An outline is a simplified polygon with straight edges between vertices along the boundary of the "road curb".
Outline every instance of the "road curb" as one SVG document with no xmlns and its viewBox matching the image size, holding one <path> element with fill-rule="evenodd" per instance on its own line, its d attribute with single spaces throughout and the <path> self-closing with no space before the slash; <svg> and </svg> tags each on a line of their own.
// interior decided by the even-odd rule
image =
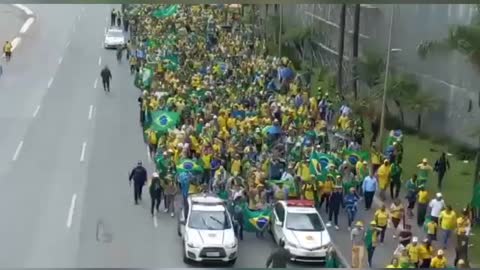
<svg viewBox="0 0 480 270">
<path fill-rule="evenodd" d="M 12 4 L 13 7 L 23 12 L 28 18 L 27 18 L 22 26 L 19 31 L 19 35 L 18 35 L 11 41 L 12 47 L 12 51 L 14 51 L 18 46 L 21 42 L 22 38 L 21 39 L 21 35 L 25 34 L 31 26 L 35 21 L 35 15 L 33 11 L 24 5 L 20 4 Z M 1 57 L 5 57 L 4 53 Z"/>
</svg>

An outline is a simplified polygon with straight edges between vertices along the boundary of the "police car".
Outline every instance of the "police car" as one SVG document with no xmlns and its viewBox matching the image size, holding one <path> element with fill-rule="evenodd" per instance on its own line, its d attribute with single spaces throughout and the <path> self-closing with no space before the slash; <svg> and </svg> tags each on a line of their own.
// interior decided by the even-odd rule
<svg viewBox="0 0 480 270">
<path fill-rule="evenodd" d="M 179 216 L 178 229 L 178 234 L 183 240 L 183 259 L 185 263 L 192 261 L 200 262 L 213 261 L 225 262 L 233 265 L 236 260 L 238 252 L 238 241 L 235 236 L 232 221 L 229 213 L 223 200 L 213 195 L 202 195 L 191 195 L 187 201 L 187 207 L 182 210 Z"/>
<path fill-rule="evenodd" d="M 277 245 L 282 238 L 285 242 L 285 248 L 291 252 L 291 261 L 312 262 L 324 262 L 332 245 L 331 239 L 323 221 L 312 202 L 304 200 L 291 200 L 287 201 L 278 201 L 275 205 L 272 214 L 270 230 Z"/>
</svg>

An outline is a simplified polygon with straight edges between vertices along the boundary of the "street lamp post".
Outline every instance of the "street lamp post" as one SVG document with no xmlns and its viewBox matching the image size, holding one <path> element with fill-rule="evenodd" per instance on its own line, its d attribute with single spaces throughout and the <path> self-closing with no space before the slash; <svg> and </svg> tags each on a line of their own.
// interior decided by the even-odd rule
<svg viewBox="0 0 480 270">
<path fill-rule="evenodd" d="M 378 142 L 378 149 L 381 151 L 383 143 L 383 136 L 385 125 L 385 116 L 386 98 L 388 86 L 388 81 L 390 62 L 390 55 L 392 51 L 391 45 L 392 37 L 393 24 L 394 18 L 395 5 L 392 5 L 389 29 L 388 42 L 387 57 L 386 61 L 385 74 L 384 87 L 383 91 L 382 104 L 381 112 L 380 127 Z"/>
</svg>

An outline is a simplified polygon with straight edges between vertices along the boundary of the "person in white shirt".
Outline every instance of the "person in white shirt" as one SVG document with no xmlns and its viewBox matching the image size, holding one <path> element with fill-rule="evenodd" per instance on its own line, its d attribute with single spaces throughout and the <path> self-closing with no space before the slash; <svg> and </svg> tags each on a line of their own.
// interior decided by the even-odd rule
<svg viewBox="0 0 480 270">
<path fill-rule="evenodd" d="M 441 212 L 445 207 L 445 203 L 444 201 L 441 193 L 437 193 L 436 196 L 436 198 L 431 200 L 429 204 L 430 210 L 431 208 L 430 215 L 431 219 L 437 223 L 438 224 L 439 217 Z"/>
<path fill-rule="evenodd" d="M 284 181 L 293 181 L 294 178 L 292 174 L 293 166 L 294 165 L 290 164 L 289 163 L 288 168 L 286 171 L 284 171 L 281 177 L 281 180 Z"/>
</svg>

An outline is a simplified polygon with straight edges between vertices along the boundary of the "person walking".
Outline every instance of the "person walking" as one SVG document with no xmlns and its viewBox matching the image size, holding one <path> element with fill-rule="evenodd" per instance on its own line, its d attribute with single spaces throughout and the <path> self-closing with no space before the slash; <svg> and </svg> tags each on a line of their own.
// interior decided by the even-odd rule
<svg viewBox="0 0 480 270">
<path fill-rule="evenodd" d="M 102 79 L 103 87 L 105 92 L 110 92 L 110 82 L 112 78 L 112 75 L 108 66 L 105 66 L 102 70 L 100 74 L 100 75 Z"/>
<path fill-rule="evenodd" d="M 433 257 L 431 261 L 430 268 L 441 269 L 443 269 L 447 267 L 447 260 L 444 255 L 444 251 L 441 249 L 440 248 L 437 252 L 437 256 Z"/>
<path fill-rule="evenodd" d="M 291 256 L 289 251 L 285 248 L 285 243 L 284 239 L 280 239 L 279 242 L 279 247 L 271 253 L 267 259 L 266 264 L 266 268 L 286 268 Z"/>
<path fill-rule="evenodd" d="M 244 228 L 243 223 L 244 218 L 242 206 L 241 208 L 240 204 L 242 199 L 242 195 L 237 195 L 234 200 L 233 205 L 233 223 L 234 231 L 236 236 L 239 240 L 243 240 L 243 232 Z"/>
<path fill-rule="evenodd" d="M 417 180 L 417 175 L 413 174 L 411 178 L 407 181 L 406 187 L 407 191 L 406 194 L 406 198 L 408 202 L 407 211 L 408 216 L 411 218 L 414 216 L 413 211 L 413 210 L 415 206 L 418 189 Z"/>
<path fill-rule="evenodd" d="M 450 169 L 450 165 L 449 161 L 446 156 L 446 154 L 447 153 L 443 152 L 439 159 L 435 162 L 434 167 L 434 171 L 437 172 L 438 178 L 437 186 L 440 191 L 442 188 L 442 183 L 445 175 L 448 169 L 449 170 Z"/>
<path fill-rule="evenodd" d="M 380 239 L 380 243 L 383 244 L 384 242 L 385 235 L 389 218 L 389 214 L 386 209 L 385 205 L 383 204 L 380 209 L 377 210 L 374 215 L 374 219 L 377 225 L 377 227 L 381 229 Z"/>
<path fill-rule="evenodd" d="M 399 199 L 395 199 L 393 203 L 392 203 L 390 207 L 391 219 L 393 226 L 395 230 L 397 229 L 400 222 L 404 216 L 404 207 L 400 200 Z M 397 235 L 393 234 L 393 238 L 396 238 L 396 236 Z"/>
<path fill-rule="evenodd" d="M 364 246 L 364 235 L 363 224 L 361 221 L 357 221 L 354 228 L 351 230 L 350 234 L 350 238 L 352 242 L 352 260 L 351 267 L 354 268 L 363 268 Z"/>
<path fill-rule="evenodd" d="M 398 161 L 395 161 L 391 166 L 391 171 L 390 178 L 391 176 L 390 189 L 390 195 L 392 200 L 397 199 L 399 195 L 401 187 L 401 177 L 403 169 L 402 168 Z"/>
<path fill-rule="evenodd" d="M 385 159 L 382 165 L 378 168 L 377 173 L 378 185 L 380 190 L 380 194 L 379 195 L 381 200 L 384 201 L 386 200 L 386 194 L 385 194 L 387 189 L 390 185 L 391 175 L 391 167 L 390 163 L 388 159 Z"/>
<path fill-rule="evenodd" d="M 122 24 L 122 19 L 123 15 L 121 11 L 122 10 L 117 10 L 116 22 L 116 26 L 119 28 L 121 28 Z"/>
<path fill-rule="evenodd" d="M 332 225 L 332 216 L 335 225 L 335 229 L 339 231 L 338 222 L 338 216 L 340 208 L 344 206 L 342 187 L 340 186 L 336 186 L 334 191 L 329 198 L 329 220 L 326 225 L 327 227 L 331 227 Z"/>
<path fill-rule="evenodd" d="M 365 245 L 367 252 L 367 257 L 368 267 L 371 268 L 372 266 L 372 261 L 375 249 L 376 248 L 378 244 L 378 240 L 380 235 L 381 229 L 377 227 L 375 220 L 374 220 L 370 222 L 370 227 L 366 230 L 364 238 Z"/>
<path fill-rule="evenodd" d="M 175 216 L 175 197 L 178 192 L 178 189 L 175 182 L 174 181 L 172 175 L 170 175 L 170 174 L 166 176 L 166 180 L 164 191 L 165 199 L 164 197 L 165 203 L 165 208 L 164 212 L 169 213 L 170 213 L 171 218 Z"/>
<path fill-rule="evenodd" d="M 131 186 L 132 181 L 133 179 L 134 185 L 134 201 L 136 205 L 138 205 L 138 201 L 142 201 L 142 189 L 147 180 L 147 172 L 145 168 L 143 166 L 141 161 L 139 161 L 136 166 L 131 172 L 129 176 L 129 182 Z"/>
<path fill-rule="evenodd" d="M 116 22 L 116 18 L 117 14 L 116 10 L 113 8 L 111 11 L 110 15 L 111 21 L 111 26 L 114 26 Z"/>
<path fill-rule="evenodd" d="M 399 232 L 398 236 L 398 240 L 400 244 L 404 247 L 405 247 L 411 242 L 413 235 L 411 231 L 411 225 L 409 224 L 405 224 L 404 228 Z"/>
<path fill-rule="evenodd" d="M 151 211 L 152 217 L 154 216 L 155 212 L 154 210 L 156 209 L 156 213 L 159 213 L 159 207 L 161 202 L 163 190 L 160 179 L 159 175 L 157 172 L 153 172 L 152 177 L 148 186 L 149 186 L 149 191 L 151 198 Z"/>
<path fill-rule="evenodd" d="M 427 238 L 425 238 L 422 243 L 419 247 L 420 268 L 425 269 L 430 267 L 432 256 L 433 258 L 434 250 L 432 244 L 431 246 L 431 241 Z"/>
<path fill-rule="evenodd" d="M 443 199 L 443 197 L 441 193 L 437 193 L 435 198 L 431 200 L 429 204 L 430 212 L 430 218 L 436 222 L 438 225 L 439 223 L 439 217 L 441 212 L 445 207 L 445 203 Z"/>
<path fill-rule="evenodd" d="M 423 185 L 419 187 L 419 190 L 417 196 L 417 202 L 418 200 L 417 209 L 417 224 L 420 228 L 421 227 L 423 226 L 426 218 L 428 208 L 429 198 L 429 194 L 428 192 Z"/>
<path fill-rule="evenodd" d="M 3 47 L 3 52 L 5 55 L 6 61 L 9 62 L 11 58 L 13 49 L 13 46 L 10 41 L 6 41 Z"/>
<path fill-rule="evenodd" d="M 466 234 L 466 230 L 464 228 L 460 228 L 458 231 L 457 237 L 457 241 L 455 249 L 455 256 L 454 265 L 457 266 L 459 260 L 464 260 L 462 261 L 468 262 L 468 256 L 469 238 Z"/>
<path fill-rule="evenodd" d="M 345 196 L 344 203 L 345 209 L 347 213 L 348 221 L 348 229 L 350 230 L 352 223 L 355 219 L 356 214 L 357 212 L 357 208 L 358 196 L 356 193 L 356 189 L 355 187 L 351 187 L 348 194 Z"/>
<path fill-rule="evenodd" d="M 411 265 L 412 263 L 417 269 L 419 266 L 419 259 L 420 261 L 419 250 L 418 239 L 417 237 L 413 237 L 412 240 L 412 242 L 406 246 L 406 250 L 407 250 L 410 261 Z"/>
<path fill-rule="evenodd" d="M 365 201 L 365 209 L 368 210 L 370 209 L 372 204 L 375 193 L 376 192 L 378 188 L 378 184 L 376 179 L 372 172 L 370 172 L 369 176 L 365 177 L 365 178 L 363 182 L 362 189 L 364 193 Z"/>
<path fill-rule="evenodd" d="M 129 30 L 129 24 L 130 20 L 129 22 L 128 18 L 124 17 L 123 20 L 123 24 L 124 32 L 128 32 Z"/>
<path fill-rule="evenodd" d="M 443 239 L 443 248 L 446 249 L 447 247 L 448 241 L 454 232 L 456 228 L 456 223 L 457 217 L 455 212 L 450 205 L 448 205 L 445 210 L 444 210 L 440 213 L 439 220 L 440 228 L 442 229 Z"/>
</svg>

